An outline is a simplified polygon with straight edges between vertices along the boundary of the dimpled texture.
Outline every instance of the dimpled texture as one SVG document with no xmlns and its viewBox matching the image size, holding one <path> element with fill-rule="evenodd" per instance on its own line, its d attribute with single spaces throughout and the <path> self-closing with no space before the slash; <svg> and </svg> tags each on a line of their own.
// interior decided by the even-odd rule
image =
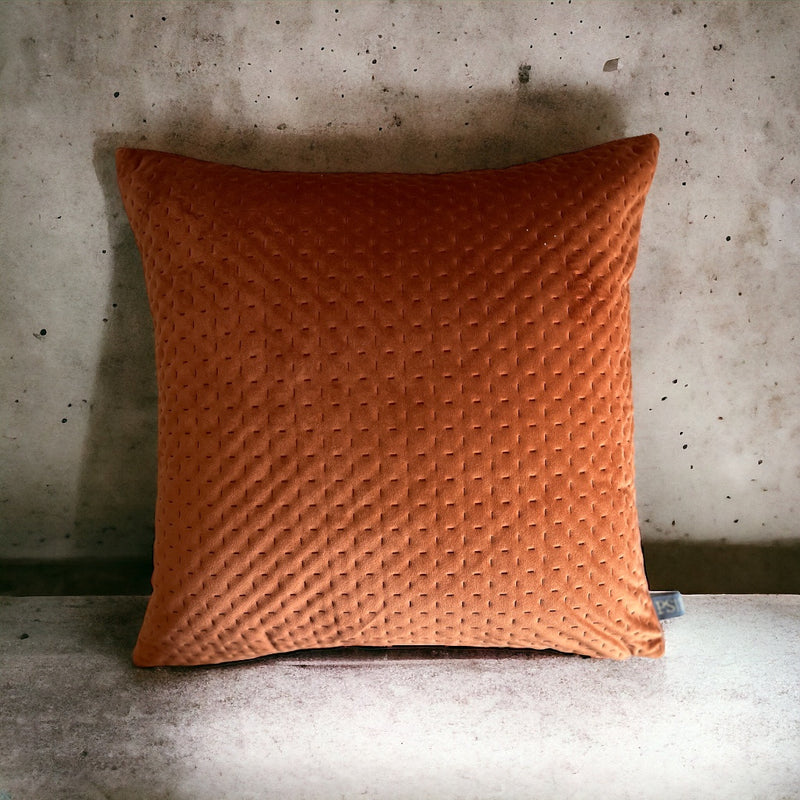
<svg viewBox="0 0 800 800">
<path fill-rule="evenodd" d="M 441 175 L 261 172 L 146 150 L 122 149 L 116 155 L 121 194 L 140 250 L 155 329 L 159 408 L 158 479 L 153 589 L 133 658 L 141 666 L 211 664 L 306 648 L 417 645 L 536 648 L 618 659 L 662 654 L 663 636 L 648 593 L 635 506 L 628 283 L 635 263 L 642 212 L 657 160 L 657 137 L 647 134 L 526 165 Z"/>
</svg>

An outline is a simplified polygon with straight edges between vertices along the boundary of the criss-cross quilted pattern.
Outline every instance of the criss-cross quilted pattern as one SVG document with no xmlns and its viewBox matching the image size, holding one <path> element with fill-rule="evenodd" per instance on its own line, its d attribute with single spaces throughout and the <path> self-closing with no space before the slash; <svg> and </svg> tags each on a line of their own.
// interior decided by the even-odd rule
<svg viewBox="0 0 800 800">
<path fill-rule="evenodd" d="M 133 658 L 140 665 L 218 663 L 290 650 L 345 645 L 446 645 L 544 648 L 612 658 L 661 655 L 662 634 L 650 601 L 641 556 L 634 492 L 628 284 L 635 261 L 641 215 L 657 159 L 657 138 L 644 135 L 524 166 L 442 175 L 272 173 L 213 164 L 151 151 L 124 149 L 117 154 L 120 189 L 142 256 L 155 329 L 159 400 L 158 491 L 153 592 Z"/>
</svg>

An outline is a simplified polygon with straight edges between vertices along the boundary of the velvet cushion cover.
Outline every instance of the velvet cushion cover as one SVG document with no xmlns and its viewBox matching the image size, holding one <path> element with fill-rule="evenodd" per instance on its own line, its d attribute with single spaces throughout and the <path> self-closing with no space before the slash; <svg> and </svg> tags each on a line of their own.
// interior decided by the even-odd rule
<svg viewBox="0 0 800 800">
<path fill-rule="evenodd" d="M 521 166 L 440 175 L 261 172 L 135 148 L 117 152 L 119 187 L 142 257 L 155 331 L 159 405 L 158 488 L 152 595 L 134 653 L 136 665 L 217 664 L 298 649 L 338 646 L 448 645 L 538 648 L 617 659 L 663 653 L 662 632 L 648 594 L 635 505 L 628 284 L 634 267 L 642 212 L 659 153 L 656 136 L 644 135 Z"/>
</svg>

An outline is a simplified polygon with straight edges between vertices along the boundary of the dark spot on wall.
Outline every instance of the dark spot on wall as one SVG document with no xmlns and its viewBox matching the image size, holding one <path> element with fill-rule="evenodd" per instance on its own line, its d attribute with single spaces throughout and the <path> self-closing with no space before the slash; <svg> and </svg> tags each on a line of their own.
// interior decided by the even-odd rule
<svg viewBox="0 0 800 800">
<path fill-rule="evenodd" d="M 113 94 L 114 97 L 117 98 L 120 96 L 120 92 L 119 91 L 115 91 Z"/>
<path fill-rule="evenodd" d="M 61 423 L 62 421 L 62 425 L 63 424 L 67 422 L 67 418 L 62 418 Z"/>
<path fill-rule="evenodd" d="M 28 633 L 24 633 L 19 636 L 20 641 L 21 640 L 24 640 L 29 638 L 29 634 Z"/>
<path fill-rule="evenodd" d="M 43 337 L 47 335 L 47 330 L 43 328 L 43 329 L 40 330 L 39 335 Z"/>
<path fill-rule="evenodd" d="M 723 45 L 720 43 L 721 44 L 714 45 L 712 49 L 717 52 L 722 50 L 723 49 Z"/>
</svg>

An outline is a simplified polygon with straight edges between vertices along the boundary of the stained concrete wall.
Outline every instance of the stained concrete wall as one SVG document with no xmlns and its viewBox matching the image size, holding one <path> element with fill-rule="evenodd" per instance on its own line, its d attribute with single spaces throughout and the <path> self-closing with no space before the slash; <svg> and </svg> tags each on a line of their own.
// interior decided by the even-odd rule
<svg viewBox="0 0 800 800">
<path fill-rule="evenodd" d="M 0 558 L 147 557 L 152 544 L 156 419 L 153 342 L 139 259 L 114 185 L 113 150 L 120 145 L 142 146 L 262 168 L 433 171 L 507 165 L 630 135 L 654 131 L 663 143 L 659 169 L 648 203 L 632 300 L 639 506 L 645 540 L 796 541 L 800 484 L 800 311 L 800 89 L 800 4 L 793 2 L 428 2 L 349 0 L 322 2 L 51 2 L 3 0 L 0 7 L 0 291 L 1 361 Z"/>
</svg>

